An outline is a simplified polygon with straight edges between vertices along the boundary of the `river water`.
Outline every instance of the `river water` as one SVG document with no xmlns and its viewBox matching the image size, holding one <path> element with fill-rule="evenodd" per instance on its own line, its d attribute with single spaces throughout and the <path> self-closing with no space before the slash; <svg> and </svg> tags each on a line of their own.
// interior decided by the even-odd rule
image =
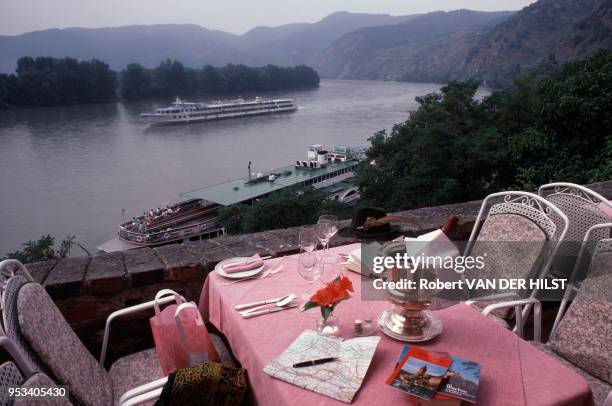
<svg viewBox="0 0 612 406">
<path fill-rule="evenodd" d="M 167 127 L 150 127 L 138 114 L 169 104 L 171 100 L 151 100 L 136 102 L 0 111 L 0 254 L 21 248 L 21 243 L 48 233 L 60 240 L 67 235 L 76 235 L 78 242 L 94 253 L 96 246 L 112 237 L 125 209 L 126 217 L 141 214 L 145 209 L 158 207 L 161 203 L 179 201 L 178 193 L 248 175 L 247 162 L 252 161 L 252 172 L 264 172 L 305 157 L 309 144 L 365 146 L 372 133 L 406 120 L 409 111 L 416 108 L 415 97 L 438 90 L 441 85 L 391 82 L 323 80 L 317 89 L 265 94 L 260 96 L 294 98 L 300 110 L 291 113 Z M 83 254 L 77 247 L 72 254 Z"/>
</svg>

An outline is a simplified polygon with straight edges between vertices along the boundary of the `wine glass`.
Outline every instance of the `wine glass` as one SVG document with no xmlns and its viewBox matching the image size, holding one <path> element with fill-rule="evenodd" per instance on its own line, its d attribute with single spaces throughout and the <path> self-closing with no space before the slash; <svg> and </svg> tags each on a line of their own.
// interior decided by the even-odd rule
<svg viewBox="0 0 612 406">
<path fill-rule="evenodd" d="M 332 237 L 337 233 L 338 229 L 338 220 L 337 216 L 333 215 L 323 215 L 319 217 L 317 224 L 317 237 L 323 246 L 324 253 L 323 258 L 323 262 L 328 262 L 329 257 L 328 254 L 329 247 L 329 243 Z"/>
<path fill-rule="evenodd" d="M 298 268 L 298 272 L 302 278 L 311 284 L 320 277 L 321 273 L 321 269 L 317 265 L 318 261 L 318 257 L 316 251 L 305 251 L 301 249 L 299 256 L 299 261 L 302 266 Z"/>
<path fill-rule="evenodd" d="M 318 243 L 318 239 L 315 230 L 311 229 L 304 229 L 300 231 L 299 238 L 299 242 L 300 250 L 307 252 L 311 252 L 316 250 Z"/>
<path fill-rule="evenodd" d="M 315 251 L 317 247 L 318 243 L 317 233 L 312 229 L 303 229 L 299 235 L 300 252 L 299 257 L 299 261 L 302 267 L 298 267 L 298 271 L 299 275 L 310 283 L 313 283 L 320 275 L 321 270 L 316 266 L 318 262 L 318 257 Z"/>
</svg>

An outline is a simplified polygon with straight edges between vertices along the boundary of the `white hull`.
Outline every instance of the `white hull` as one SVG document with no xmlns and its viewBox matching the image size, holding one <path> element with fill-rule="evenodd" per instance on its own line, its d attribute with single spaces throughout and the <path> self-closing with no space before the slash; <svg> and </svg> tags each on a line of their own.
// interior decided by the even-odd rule
<svg viewBox="0 0 612 406">
<path fill-rule="evenodd" d="M 221 106 L 211 105 L 204 107 L 194 108 L 195 103 L 188 103 L 178 102 L 174 104 L 181 103 L 178 109 L 172 110 L 171 108 L 159 109 L 157 113 L 149 113 L 141 114 L 141 116 L 149 119 L 151 125 L 157 125 L 178 124 L 207 121 L 227 119 L 277 113 L 291 112 L 297 110 L 297 106 L 292 103 L 289 105 L 274 105 L 263 107 L 259 104 L 255 104 L 251 103 L 246 105 L 246 110 L 238 111 L 231 111 L 233 109 L 242 107 L 242 105 L 225 105 Z M 221 108 L 229 111 L 217 111 Z M 186 104 L 188 108 L 181 107 Z"/>
</svg>

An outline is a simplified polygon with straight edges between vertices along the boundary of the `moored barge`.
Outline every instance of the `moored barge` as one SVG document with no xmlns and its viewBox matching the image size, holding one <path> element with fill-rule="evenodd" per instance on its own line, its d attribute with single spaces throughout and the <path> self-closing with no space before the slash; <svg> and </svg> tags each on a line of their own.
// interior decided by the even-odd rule
<svg viewBox="0 0 612 406">
<path fill-rule="evenodd" d="M 306 160 L 296 160 L 295 164 L 273 170 L 266 173 L 251 173 L 251 162 L 248 167 L 248 176 L 180 194 L 188 200 L 146 211 L 140 216 L 119 225 L 117 237 L 99 246 L 99 250 L 107 252 L 121 251 L 138 247 L 162 245 L 197 239 L 218 237 L 224 234 L 224 229 L 217 224 L 217 212 L 219 208 L 235 204 L 256 204 L 261 199 L 271 194 L 289 187 L 304 187 L 309 186 L 322 191 L 331 199 L 348 204 L 354 204 L 359 198 L 359 190 L 352 183 L 355 167 L 363 158 L 363 150 L 338 147 L 330 151 L 325 150 L 322 145 L 313 145 L 308 148 L 308 154 Z"/>
</svg>

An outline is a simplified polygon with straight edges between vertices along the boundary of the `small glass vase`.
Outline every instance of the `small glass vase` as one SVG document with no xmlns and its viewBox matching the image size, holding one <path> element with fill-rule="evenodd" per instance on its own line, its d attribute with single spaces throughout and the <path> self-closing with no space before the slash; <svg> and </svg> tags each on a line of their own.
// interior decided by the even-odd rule
<svg viewBox="0 0 612 406">
<path fill-rule="evenodd" d="M 319 334 L 326 335 L 331 335 L 335 336 L 339 334 L 340 330 L 340 320 L 335 316 L 332 313 L 326 320 L 321 317 L 317 321 L 317 330 Z"/>
</svg>

